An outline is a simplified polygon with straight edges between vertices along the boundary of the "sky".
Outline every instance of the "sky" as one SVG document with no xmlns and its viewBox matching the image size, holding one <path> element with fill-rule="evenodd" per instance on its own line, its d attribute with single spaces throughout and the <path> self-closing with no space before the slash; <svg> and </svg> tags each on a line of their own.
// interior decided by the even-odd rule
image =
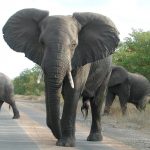
<svg viewBox="0 0 150 150">
<path fill-rule="evenodd" d="M 31 61 L 25 57 L 23 53 L 18 53 L 10 49 L 9 47 L 3 39 L 2 29 L 9 17 L 19 10 L 26 8 L 36 8 L 40 9 L 47 10 L 49 11 L 50 15 L 70 15 L 75 12 L 90 12 L 99 13 L 109 17 L 114 22 L 120 33 L 120 39 L 123 40 L 126 36 L 127 38 L 132 31 L 132 28 L 137 29 L 142 29 L 145 31 L 150 31 L 150 0 L 0 0 L 0 72 L 4 73 L 12 79 L 19 75 L 23 70 L 32 68 L 35 64 Z"/>
</svg>

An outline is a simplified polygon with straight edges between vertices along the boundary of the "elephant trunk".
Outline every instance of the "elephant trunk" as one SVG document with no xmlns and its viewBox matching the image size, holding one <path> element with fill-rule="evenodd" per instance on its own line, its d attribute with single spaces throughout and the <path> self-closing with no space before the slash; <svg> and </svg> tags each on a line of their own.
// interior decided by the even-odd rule
<svg viewBox="0 0 150 150">
<path fill-rule="evenodd" d="M 50 88 L 53 86 L 50 81 L 50 83 L 46 83 L 46 103 L 47 119 L 47 124 L 48 126 L 51 130 L 54 136 L 58 139 L 60 139 L 62 135 L 61 134 L 61 130 L 60 115 L 60 95 L 61 91 L 60 88 L 54 88 L 56 89 Z"/>
<path fill-rule="evenodd" d="M 67 75 L 70 80 L 72 87 L 74 86 L 71 73 L 70 74 L 69 59 L 65 58 L 65 56 L 59 56 L 57 54 L 57 57 L 53 56 L 51 56 L 52 60 L 51 61 L 44 59 L 43 67 L 45 84 L 46 105 L 47 117 L 47 124 L 48 126 L 51 130 L 54 136 L 58 139 L 60 139 L 62 135 L 61 131 L 60 112 L 60 107 L 61 91 L 64 78 Z"/>
</svg>

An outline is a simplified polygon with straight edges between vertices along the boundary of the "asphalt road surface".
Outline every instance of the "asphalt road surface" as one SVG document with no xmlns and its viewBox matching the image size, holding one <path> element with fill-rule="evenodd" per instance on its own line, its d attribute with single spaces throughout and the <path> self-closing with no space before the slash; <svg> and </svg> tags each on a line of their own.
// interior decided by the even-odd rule
<svg viewBox="0 0 150 150">
<path fill-rule="evenodd" d="M 69 150 L 136 150 L 138 149 L 134 148 L 123 142 L 113 138 L 110 138 L 110 136 L 104 135 L 104 140 L 101 142 L 90 142 L 86 141 L 86 137 L 88 136 L 89 132 L 89 128 L 84 121 L 84 119 L 77 119 L 76 128 L 76 146 L 72 148 L 68 147 L 69 148 L 55 146 L 56 140 L 53 136 L 51 132 L 47 127 L 45 123 L 45 108 L 44 104 L 31 103 L 25 102 L 21 101 L 23 102 L 17 102 L 18 107 L 20 111 L 21 117 L 20 119 L 16 120 L 11 119 L 12 115 L 13 115 L 11 110 L 9 110 L 8 105 L 4 104 L 0 113 L 0 150 L 64 150 L 62 149 Z M 150 149 L 147 145 L 148 149 L 146 149 L 146 150 Z"/>
</svg>

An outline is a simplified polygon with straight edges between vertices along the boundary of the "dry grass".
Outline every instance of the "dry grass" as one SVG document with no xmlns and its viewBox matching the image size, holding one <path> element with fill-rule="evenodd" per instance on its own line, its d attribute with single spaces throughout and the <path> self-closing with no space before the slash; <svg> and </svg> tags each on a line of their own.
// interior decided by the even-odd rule
<svg viewBox="0 0 150 150">
<path fill-rule="evenodd" d="M 26 96 L 28 95 L 15 95 L 14 98 L 16 101 L 23 101 L 21 100 L 26 101 L 39 102 L 44 102 L 45 100 L 44 94 L 43 96 L 38 96 L 30 95 Z"/>
<path fill-rule="evenodd" d="M 106 124 L 111 124 L 115 127 L 116 126 L 117 128 L 117 126 L 130 128 L 144 130 L 150 130 L 150 104 L 148 104 L 145 111 L 141 112 L 138 111 L 133 104 L 128 104 L 127 114 L 126 116 L 122 116 L 120 105 L 118 99 L 116 99 L 113 104 L 111 110 L 111 112 L 109 116 L 106 116 L 102 117 L 102 122 Z M 27 96 L 19 95 L 15 95 L 15 100 L 20 101 L 40 102 L 44 103 L 45 101 L 45 100 L 44 96 L 31 96 L 33 95 Z M 78 114 L 81 115 L 81 107 L 82 103 L 80 100 L 78 108 Z M 90 109 L 89 112 L 88 118 L 90 118 L 91 120 Z M 83 119 L 82 116 L 81 118 Z M 63 102 L 62 100 L 61 102 Z"/>
<path fill-rule="evenodd" d="M 127 113 L 127 115 L 126 116 L 122 116 L 121 109 L 119 103 L 119 102 L 116 98 L 116 100 L 113 104 L 112 109 L 111 107 L 111 112 L 110 116 L 108 116 L 110 122 L 113 121 L 116 125 L 120 125 L 126 127 L 136 129 L 146 130 L 150 129 L 150 104 L 147 104 L 146 110 L 142 112 L 139 112 L 135 107 L 133 104 L 128 104 Z M 103 119 L 105 123 L 105 119 Z M 108 119 L 107 120 L 108 122 Z"/>
</svg>

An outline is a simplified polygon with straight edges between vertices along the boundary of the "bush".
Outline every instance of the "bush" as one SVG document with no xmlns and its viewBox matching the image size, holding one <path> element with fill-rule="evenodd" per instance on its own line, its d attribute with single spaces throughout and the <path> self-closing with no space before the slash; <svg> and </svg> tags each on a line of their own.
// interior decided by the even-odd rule
<svg viewBox="0 0 150 150">
<path fill-rule="evenodd" d="M 141 30 L 134 30 L 134 28 L 131 34 L 129 34 L 130 36 L 126 38 L 124 42 L 120 43 L 120 44 L 117 51 L 113 56 L 113 60 L 114 64 L 120 65 L 125 67 L 128 71 L 141 74 L 148 78 L 150 81 L 150 31 L 144 32 Z"/>
<path fill-rule="evenodd" d="M 37 66 L 33 67 L 33 68 L 29 70 L 29 69 L 24 70 L 20 75 L 21 76 L 16 77 L 13 82 L 14 84 L 14 90 L 15 94 L 26 95 L 39 95 L 43 94 L 44 88 L 44 83 L 43 81 L 38 84 L 37 81 L 39 75 L 41 71 L 40 67 L 38 66 Z"/>
</svg>

